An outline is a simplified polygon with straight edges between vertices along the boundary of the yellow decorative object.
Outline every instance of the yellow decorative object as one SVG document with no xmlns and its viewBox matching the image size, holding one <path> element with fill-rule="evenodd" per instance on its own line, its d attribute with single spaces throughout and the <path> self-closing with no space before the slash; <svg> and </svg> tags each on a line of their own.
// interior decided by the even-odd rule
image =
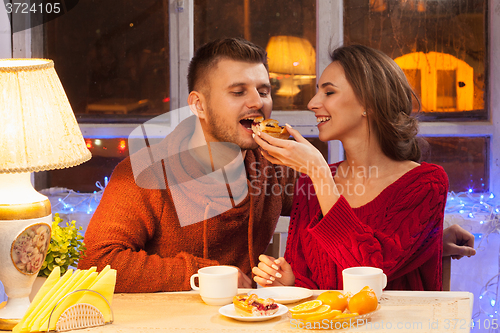
<svg viewBox="0 0 500 333">
<path fill-rule="evenodd" d="M 86 327 L 85 320 L 79 317 L 74 318 L 75 322 L 71 323 L 71 316 L 80 313 L 79 311 L 90 312 L 96 321 L 92 321 L 93 325 L 102 319 L 104 323 L 112 322 L 113 318 L 110 306 L 112 301 L 116 280 L 116 271 L 108 265 L 98 274 L 95 266 L 88 270 L 68 271 L 59 279 L 59 268 L 53 270 L 46 282 L 35 297 L 28 311 L 18 325 L 14 327 L 13 332 L 18 333 L 46 331 L 56 329 L 60 318 L 65 317 L 59 325 L 61 327 L 72 327 L 71 325 Z M 83 305 L 78 308 L 74 305 Z"/>
<path fill-rule="evenodd" d="M 44 320 L 50 313 L 59 300 L 67 294 L 72 291 L 71 286 L 75 285 L 75 281 L 79 280 L 82 275 L 82 271 L 76 270 L 64 285 L 58 290 L 54 293 L 49 301 L 43 308 L 41 312 L 37 313 L 31 326 L 30 329 L 31 332 L 39 332 Z"/>
<path fill-rule="evenodd" d="M 58 276 L 59 272 L 54 273 L 54 270 L 51 275 L 55 275 L 58 280 L 54 287 L 50 289 L 46 288 L 42 285 L 41 291 L 42 289 L 47 293 L 43 294 L 40 291 L 35 297 L 31 305 L 34 309 L 27 312 L 21 320 L 19 324 L 14 327 L 13 331 L 14 333 L 23 332 L 29 332 L 32 323 L 36 317 L 36 314 L 42 312 L 46 305 L 50 300 L 55 292 L 57 292 L 70 278 L 72 276 L 73 270 L 68 270 L 61 278 Z M 39 302 L 35 302 L 36 298 L 41 299 Z M 46 282 L 50 280 L 51 276 L 50 275 Z"/>
<path fill-rule="evenodd" d="M 43 319 L 43 323 L 40 327 L 39 331 L 47 331 L 48 323 L 50 315 L 54 318 L 59 318 L 64 311 L 73 305 L 78 303 L 80 296 L 79 294 L 71 294 L 69 297 L 65 298 L 63 302 L 59 305 L 55 311 L 51 313 Z M 82 280 L 78 285 L 73 285 L 75 286 L 69 289 L 74 290 L 87 289 L 93 282 L 98 274 L 97 272 L 92 272 Z M 54 330 L 56 327 L 57 320 L 52 320 L 50 330 Z"/>
<path fill-rule="evenodd" d="M 116 270 L 111 269 L 96 281 L 89 289 L 97 292 L 106 298 L 110 305 L 112 304 L 113 295 L 116 282 Z M 82 303 L 90 304 L 94 306 L 100 310 L 103 315 L 105 322 L 110 322 L 112 318 L 111 309 L 107 304 L 102 298 L 98 297 L 93 293 L 84 293 L 83 297 L 77 302 Z"/>
<path fill-rule="evenodd" d="M 45 296 L 49 291 L 55 287 L 57 283 L 60 279 L 60 269 L 58 265 L 52 272 L 46 280 L 38 292 L 33 299 L 26 313 L 28 315 L 33 312 L 33 311 L 38 304 L 43 304 L 42 301 L 43 301 Z"/>
</svg>

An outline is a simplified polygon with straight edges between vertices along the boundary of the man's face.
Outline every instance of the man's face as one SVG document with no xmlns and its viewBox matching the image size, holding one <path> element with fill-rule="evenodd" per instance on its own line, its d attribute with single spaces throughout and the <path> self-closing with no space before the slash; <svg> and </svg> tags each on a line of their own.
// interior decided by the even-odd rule
<svg viewBox="0 0 500 333">
<path fill-rule="evenodd" d="M 242 149 L 254 149 L 258 147 L 252 136 L 251 125 L 255 117 L 263 116 L 265 119 L 269 118 L 272 110 L 271 88 L 269 78 L 269 74 L 262 63 L 253 63 L 223 59 L 218 62 L 216 67 L 209 72 L 207 107 L 206 117 L 202 124 L 207 142 L 213 141 L 234 143 Z"/>
</svg>

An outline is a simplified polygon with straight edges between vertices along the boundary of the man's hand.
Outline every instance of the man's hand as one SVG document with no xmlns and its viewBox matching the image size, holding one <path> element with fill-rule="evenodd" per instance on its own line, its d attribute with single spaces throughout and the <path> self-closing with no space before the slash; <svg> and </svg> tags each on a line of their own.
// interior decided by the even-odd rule
<svg viewBox="0 0 500 333">
<path fill-rule="evenodd" d="M 474 237 L 472 234 L 456 224 L 455 224 L 443 230 L 443 257 L 450 256 L 454 259 L 459 259 L 465 256 L 469 257 L 476 254 L 474 247 Z"/>
</svg>

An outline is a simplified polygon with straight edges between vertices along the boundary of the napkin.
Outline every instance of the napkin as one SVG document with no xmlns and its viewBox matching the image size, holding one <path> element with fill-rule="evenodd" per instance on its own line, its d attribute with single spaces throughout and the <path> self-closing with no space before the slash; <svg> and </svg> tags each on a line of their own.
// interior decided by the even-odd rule
<svg viewBox="0 0 500 333">
<path fill-rule="evenodd" d="M 108 265 L 99 273 L 96 272 L 96 267 L 92 267 L 88 270 L 68 270 L 61 278 L 59 267 L 56 267 L 49 276 L 33 300 L 24 316 L 18 324 L 13 329 L 13 333 L 37 332 L 42 331 L 55 330 L 56 324 L 59 318 L 64 311 L 75 304 L 84 303 L 95 306 L 103 315 L 105 322 L 110 322 L 112 318 L 111 314 L 111 310 L 107 303 L 98 295 L 92 292 L 87 291 L 74 293 L 64 299 L 58 306 L 52 315 L 49 328 L 48 323 L 51 313 L 57 303 L 67 295 L 77 290 L 86 289 L 92 290 L 97 292 L 104 296 L 111 306 L 116 280 L 116 270 L 112 269 Z"/>
</svg>

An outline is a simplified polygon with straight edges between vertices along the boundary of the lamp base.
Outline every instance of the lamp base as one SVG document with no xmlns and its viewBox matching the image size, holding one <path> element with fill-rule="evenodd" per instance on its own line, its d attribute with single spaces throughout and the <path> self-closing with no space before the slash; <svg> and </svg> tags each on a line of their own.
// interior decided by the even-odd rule
<svg viewBox="0 0 500 333">
<path fill-rule="evenodd" d="M 29 173 L 21 173 L 17 174 L 0 174 L 0 278 L 8 298 L 6 305 L 0 311 L 0 318 L 3 326 L 11 325 L 15 321 L 19 321 L 25 314 L 29 306 L 29 296 L 34 281 L 44 261 L 50 243 L 52 218 L 50 206 L 50 202 L 46 197 L 35 191 L 31 184 Z"/>
<path fill-rule="evenodd" d="M 0 329 L 12 329 L 25 314 L 30 304 L 29 295 L 33 284 L 45 258 L 51 236 L 51 229 L 52 217 L 50 213 L 50 202 L 47 200 L 30 204 L 10 205 L 0 205 L 0 267 L 0 277 L 8 299 L 6 305 L 0 309 Z M 5 219 L 11 216 L 16 216 L 16 214 L 9 214 L 9 212 L 20 212 L 24 219 Z M 25 207 L 20 210 L 20 206 Z"/>
<path fill-rule="evenodd" d="M 30 304 L 29 297 L 33 283 L 43 263 L 47 251 L 51 236 L 51 229 L 52 215 L 42 217 L 18 220 L 0 220 L 0 260 L 2 269 L 0 269 L 0 280 L 4 286 L 5 292 L 8 298 L 7 303 L 0 311 L 0 320 L 12 323 L 12 320 L 21 319 L 24 315 Z M 0 204 L 0 210 L 4 210 L 5 206 Z M 50 208 L 50 202 L 47 201 Z"/>
<path fill-rule="evenodd" d="M 0 319 L 0 331 L 12 331 L 12 330 L 20 321 L 20 319 Z"/>
<path fill-rule="evenodd" d="M 9 319 L 0 318 L 0 330 L 7 331 L 11 331 L 20 321 L 20 319 Z M 0 313 L 3 310 L 7 302 L 5 302 L 0 305 Z M 26 303 L 21 300 L 21 305 L 24 309 L 26 305 L 22 303 Z M 7 313 L 5 316 L 7 318 L 10 316 Z M 29 299 L 28 301 L 28 307 L 29 305 Z"/>
</svg>

